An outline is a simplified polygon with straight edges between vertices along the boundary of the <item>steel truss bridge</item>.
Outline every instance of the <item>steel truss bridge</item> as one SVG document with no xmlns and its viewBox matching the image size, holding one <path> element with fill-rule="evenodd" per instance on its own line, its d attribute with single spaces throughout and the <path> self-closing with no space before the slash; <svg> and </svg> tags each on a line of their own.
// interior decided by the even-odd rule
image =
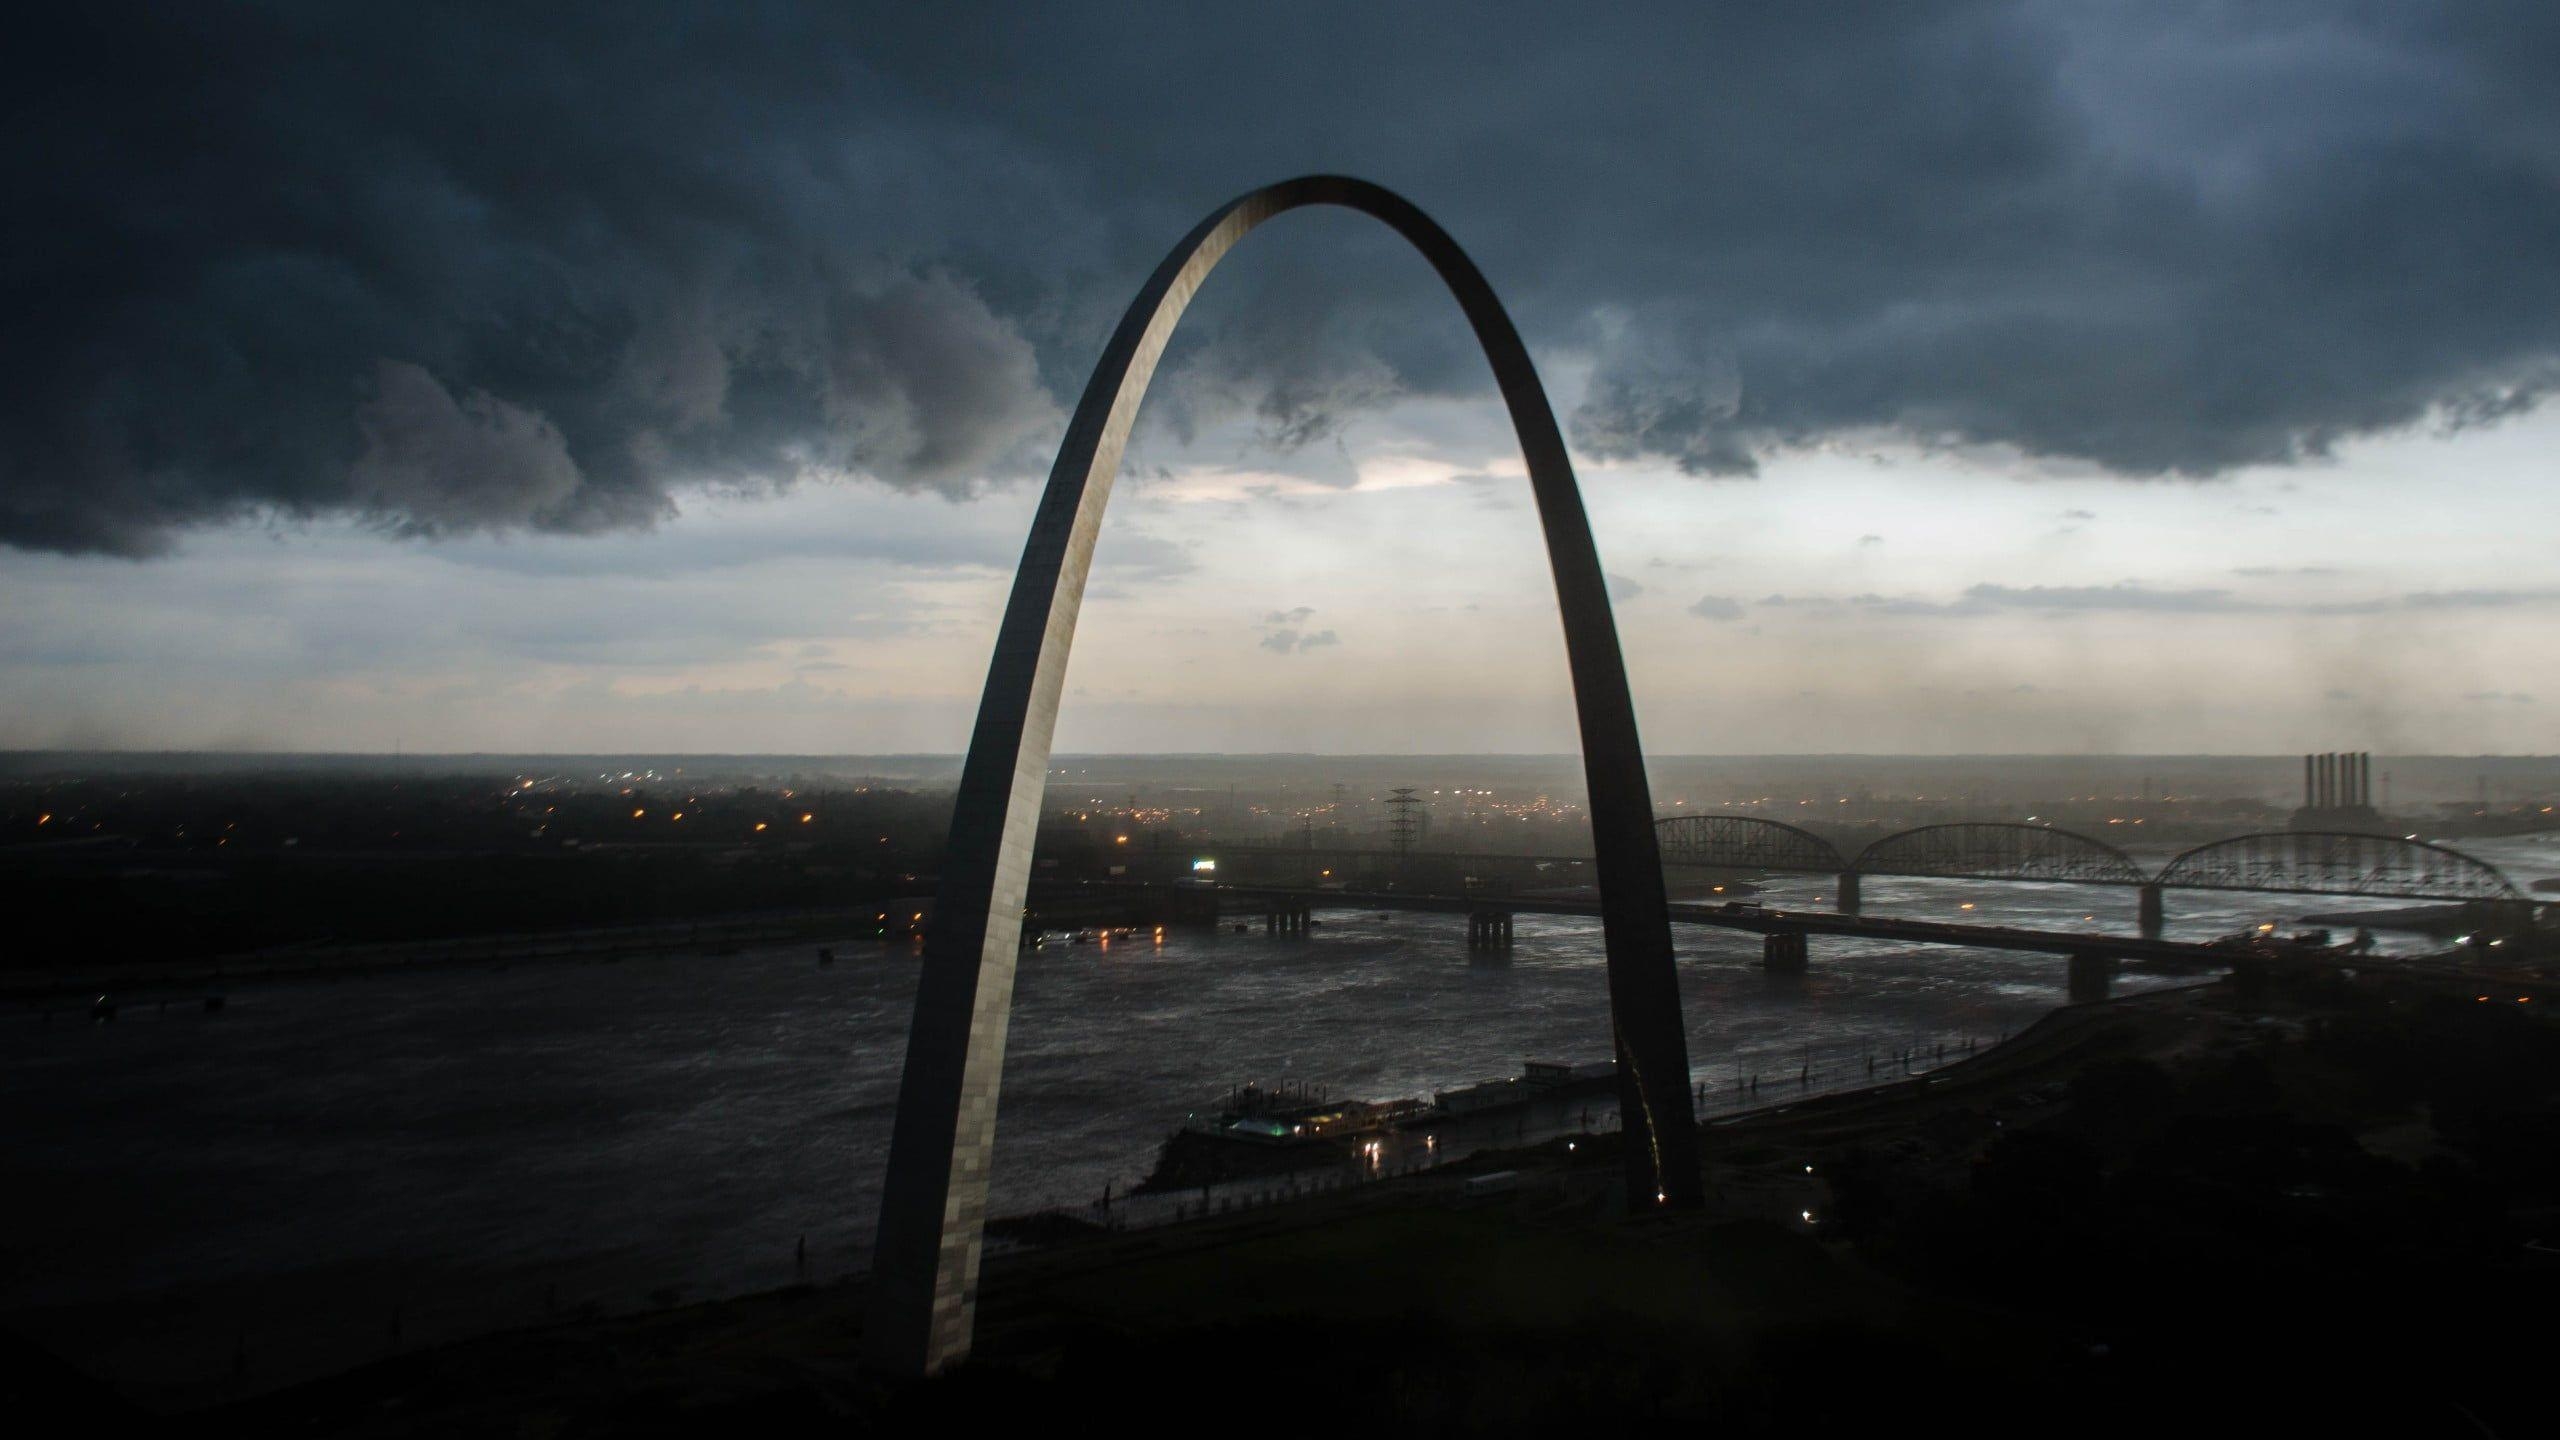
<svg viewBox="0 0 2560 1440">
<path fill-rule="evenodd" d="M 2157 890 L 2174 888 L 2259 891 L 2447 901 L 2528 901 L 2496 866 L 2448 847 L 2414 839 L 2354 832 L 2294 831 L 2254 833 L 2198 845 L 2173 857 L 2155 873 L 2114 845 L 2061 828 L 2013 823 L 1973 822 L 1929 825 L 1883 837 L 1850 856 L 1820 834 L 1780 821 L 1741 815 L 1699 815 L 1665 819 L 1656 824 L 1664 863 L 1764 871 L 1826 873 L 1844 877 L 1884 876 L 2109 884 Z"/>
<path fill-rule="evenodd" d="M 2241 952 L 2215 943 L 1939 921 L 1859 916 L 1819 910 L 1784 911 L 1751 904 L 1716 904 L 1674 901 L 1669 905 L 1672 922 L 1748 932 L 1775 937 L 1817 935 L 1935 944 L 2212 969 L 2229 968 L 2235 957 L 2339 963 L 2329 950 L 2274 937 Z M 1283 885 L 1218 887 L 1218 917 L 1261 916 L 1272 933 L 1303 936 L 1313 911 L 1328 909 L 1508 916 L 1519 914 L 1598 917 L 1599 900 L 1566 896 L 1467 896 L 1394 891 L 1311 890 Z M 1508 930 L 1476 948 L 1510 948 Z M 1145 887 L 1109 881 L 1116 888 L 1134 891 Z"/>
</svg>

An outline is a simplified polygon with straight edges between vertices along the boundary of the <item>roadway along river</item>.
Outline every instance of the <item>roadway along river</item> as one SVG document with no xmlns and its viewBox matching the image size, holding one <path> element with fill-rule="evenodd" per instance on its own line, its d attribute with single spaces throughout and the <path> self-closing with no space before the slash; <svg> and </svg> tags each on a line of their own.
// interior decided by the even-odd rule
<svg viewBox="0 0 2560 1440">
<path fill-rule="evenodd" d="M 728 956 L 441 969 L 240 987 L 222 1013 L 134 995 L 114 1024 L 92 1024 L 74 1008 L 6 1014 L 0 1085 L 11 1200 L 0 1322 L 159 1403 L 219 1398 L 437 1341 L 599 1304 L 614 1309 L 784 1285 L 803 1274 L 825 1280 L 858 1268 L 866 1250 L 915 969 L 909 948 L 843 940 L 827 968 L 807 945 Z M 1386 1099 L 1517 1072 L 1522 1058 L 1605 1059 L 1607 1028 L 1597 921 L 1524 915 L 1506 961 L 1469 957 L 1462 917 L 1325 912 L 1307 938 L 1173 931 L 1164 942 L 1049 947 L 1025 959 L 1012 1030 L 995 1186 L 998 1213 L 1086 1201 L 1145 1173 L 1164 1134 L 1242 1080 L 1317 1082 L 1336 1094 Z M 2013 1033 L 2064 1000 L 2062 962 L 2046 957 L 1816 939 L 1810 975 L 1786 981 L 1762 973 L 1756 937 L 1683 926 L 1678 936 L 1695 1076 L 1720 1107 L 1756 1072 L 1764 1104 L 1795 1094 L 1808 1056 L 1823 1088 L 1865 1080 L 1864 1056 Z M 2133 893 L 2097 888 L 1870 880 L 1870 913 L 2130 932 Z M 2171 935 L 2199 939 L 2349 901 L 2171 892 Z M 2521 882 L 2560 869 L 2560 846 L 2524 841 L 2478 847 Z M 1770 904 L 1808 904 L 1829 882 L 1808 877 L 1774 883 Z M 2173 982 L 2128 974 L 2123 989 Z"/>
</svg>

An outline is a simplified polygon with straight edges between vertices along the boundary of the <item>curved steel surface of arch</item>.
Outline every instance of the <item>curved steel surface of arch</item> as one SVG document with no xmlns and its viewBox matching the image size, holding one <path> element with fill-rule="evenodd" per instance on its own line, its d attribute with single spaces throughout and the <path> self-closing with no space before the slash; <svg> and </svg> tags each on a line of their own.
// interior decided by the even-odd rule
<svg viewBox="0 0 2560 1440">
<path fill-rule="evenodd" d="M 1584 754 L 1598 871 L 1631 1200 L 1646 1194 L 1675 1207 L 1701 1204 L 1703 1188 L 1665 890 L 1635 717 L 1599 562 L 1562 437 L 1525 346 L 1482 275 L 1447 233 L 1404 198 L 1370 182 L 1314 175 L 1256 190 L 1217 210 L 1182 240 L 1149 278 L 1111 337 L 1071 420 L 1037 512 L 999 633 L 962 775 L 918 992 L 882 1197 L 865 1343 L 874 1364 L 900 1373 L 931 1373 L 968 1353 L 995 1119 L 1022 913 L 1062 681 L 1102 514 L 1142 398 L 1174 326 L 1207 274 L 1244 235 L 1280 213 L 1317 204 L 1354 209 L 1386 223 L 1422 253 L 1454 295 L 1488 359 L 1520 442 L 1557 589 Z"/>
<path fill-rule="evenodd" d="M 2444 900 L 2525 899 L 2496 866 L 2448 847 L 2402 837 L 2354 832 L 2286 831 L 2250 834 L 2202 844 L 2176 856 L 2161 870 L 2157 883 L 2165 888 L 2267 890 Z"/>
<path fill-rule="evenodd" d="M 2140 885 L 2150 882 L 2149 874 L 2127 854 L 2106 843 L 2072 832 L 2049 827 L 1999 822 L 1960 822 L 1919 827 L 1881 838 L 1864 848 L 1851 867 L 1863 875 L 2054 881 Z"/>
<path fill-rule="evenodd" d="M 1830 841 L 1808 830 L 1764 817 L 1735 815 L 1674 816 L 1655 822 L 1664 862 L 1744 869 L 1838 873 L 1850 868 L 1848 860 Z"/>
</svg>

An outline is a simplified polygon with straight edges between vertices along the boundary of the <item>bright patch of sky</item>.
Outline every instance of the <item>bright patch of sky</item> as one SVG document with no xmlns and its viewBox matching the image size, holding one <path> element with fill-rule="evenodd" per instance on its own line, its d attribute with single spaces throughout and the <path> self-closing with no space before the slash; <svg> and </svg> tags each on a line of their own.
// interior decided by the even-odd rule
<svg viewBox="0 0 2560 1440">
<path fill-rule="evenodd" d="M 1839 442 L 1770 458 L 1756 480 L 1702 480 L 1653 463 L 1582 465 L 1650 748 L 1658 752 L 2551 751 L 2560 667 L 2546 643 L 2560 591 L 2513 580 L 2544 575 L 2560 518 L 2560 415 L 2456 432 L 2418 430 L 2345 446 L 2332 461 L 2191 482 L 2062 475 L 2002 456 Z M 400 541 L 351 523 L 204 530 L 157 562 L 15 553 L 0 566 L 0 740 L 9 747 L 882 752 L 959 750 L 1036 487 L 1020 484 L 960 502 L 850 481 L 768 496 L 696 492 L 654 532 Z M 1562 649 L 1534 513 L 1498 410 L 1489 398 L 1406 402 L 1287 454 L 1228 432 L 1148 444 L 1115 498 L 1077 645 L 1058 744 L 1085 751 L 1565 751 L 1575 744 Z M 1559 364 L 1561 409 L 1579 375 Z"/>
</svg>

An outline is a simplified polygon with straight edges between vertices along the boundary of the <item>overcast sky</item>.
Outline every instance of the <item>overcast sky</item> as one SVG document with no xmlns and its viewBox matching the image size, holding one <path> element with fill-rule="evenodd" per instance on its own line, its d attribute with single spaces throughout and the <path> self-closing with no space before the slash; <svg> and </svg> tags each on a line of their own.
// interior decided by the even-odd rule
<svg viewBox="0 0 2560 1440">
<path fill-rule="evenodd" d="M 1403 190 L 1469 247 L 1528 335 L 1576 452 L 1653 751 L 2553 751 L 2560 707 L 2560 490 L 2560 5 L 2063 4 L 1196 7 L 725 6 L 714 19 L 650 7 L 87 6 L 8 47 L 5 242 L 13 301 L 0 382 L 0 747 L 952 752 L 963 744 L 1004 590 L 1064 416 L 1121 307 L 1172 241 L 1234 193 L 1298 172 L 1347 171 Z M 1306 212 L 1257 232 L 1207 285 L 1154 388 L 1103 542 L 1058 737 L 1065 750 L 1560 750 L 1574 745 L 1559 631 L 1525 482 L 1484 365 L 1428 269 L 1362 216 Z"/>
</svg>

